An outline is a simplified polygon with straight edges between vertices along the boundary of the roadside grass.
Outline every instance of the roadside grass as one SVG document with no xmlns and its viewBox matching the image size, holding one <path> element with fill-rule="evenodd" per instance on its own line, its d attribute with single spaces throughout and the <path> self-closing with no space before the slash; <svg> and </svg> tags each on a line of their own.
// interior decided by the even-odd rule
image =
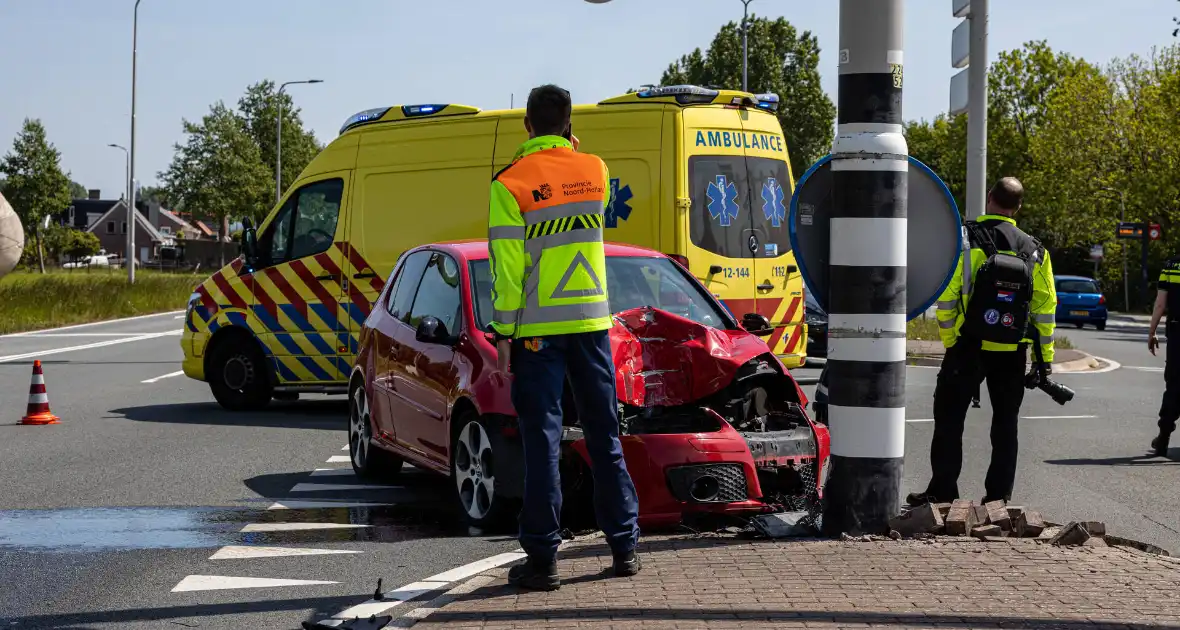
<svg viewBox="0 0 1180 630">
<path fill-rule="evenodd" d="M 27 331 L 184 309 L 190 293 L 207 275 L 154 272 L 150 270 L 137 270 L 135 285 L 128 285 L 125 272 L 101 271 L 69 271 L 59 270 L 44 274 L 16 271 L 0 279 L 0 334 Z"/>
<path fill-rule="evenodd" d="M 916 340 L 936 341 L 940 339 L 939 337 L 937 320 L 932 317 L 919 317 L 907 323 L 907 339 Z M 1057 334 L 1055 338 L 1055 349 L 1075 349 L 1074 345 L 1068 337 Z"/>
</svg>

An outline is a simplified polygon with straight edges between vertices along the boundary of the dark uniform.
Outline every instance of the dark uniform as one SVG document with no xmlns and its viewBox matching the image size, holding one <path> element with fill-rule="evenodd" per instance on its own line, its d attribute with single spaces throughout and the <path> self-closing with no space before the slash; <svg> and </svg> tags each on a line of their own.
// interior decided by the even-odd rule
<svg viewBox="0 0 1180 630">
<path fill-rule="evenodd" d="M 1166 291 L 1166 316 L 1165 331 L 1168 341 L 1166 345 L 1165 389 L 1160 410 L 1158 423 L 1160 434 L 1152 445 L 1159 455 L 1166 455 L 1170 436 L 1175 430 L 1180 413 L 1180 257 L 1168 259 L 1161 273 L 1157 286 L 1159 290 Z"/>
<path fill-rule="evenodd" d="M 1023 398 L 1027 349 L 1032 340 L 1016 332 L 1017 343 L 997 343 L 975 335 L 970 330 L 997 331 L 1012 321 L 1007 311 L 988 309 L 977 323 L 973 318 L 968 325 L 974 299 L 992 298 L 1000 306 L 1015 299 L 1011 292 L 993 290 L 991 296 L 979 296 L 977 274 L 989 257 L 979 243 L 972 240 L 970 251 L 960 257 L 959 270 L 938 300 L 936 315 L 946 352 L 937 380 L 934 402 L 934 432 L 930 454 L 932 478 L 925 492 L 912 494 L 906 500 L 913 505 L 933 501 L 948 501 L 959 498 L 958 479 L 961 471 L 963 451 L 962 438 L 967 411 L 973 399 L 979 396 L 981 383 L 986 380 L 993 413 L 991 432 L 992 457 L 985 481 L 986 500 L 1011 499 L 1017 465 L 1017 422 Z M 1042 346 L 1042 355 L 1045 363 L 1051 363 L 1054 356 L 1056 297 L 1052 268 L 1048 253 L 1031 237 L 1019 230 L 1012 218 L 1000 215 L 982 215 L 977 224 L 1000 253 L 1030 252 L 1032 280 L 1028 321 Z"/>
</svg>

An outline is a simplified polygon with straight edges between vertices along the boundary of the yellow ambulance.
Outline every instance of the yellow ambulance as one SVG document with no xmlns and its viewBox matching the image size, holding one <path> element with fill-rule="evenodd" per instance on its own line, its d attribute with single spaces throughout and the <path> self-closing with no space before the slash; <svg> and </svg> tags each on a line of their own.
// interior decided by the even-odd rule
<svg viewBox="0 0 1180 630">
<path fill-rule="evenodd" d="M 213 274 L 190 298 L 182 341 L 185 374 L 208 382 L 222 406 L 237 409 L 258 408 L 277 397 L 306 392 L 343 392 L 355 357 L 360 329 L 402 251 L 424 243 L 486 237 L 489 184 L 494 173 L 509 164 L 518 146 L 526 139 L 522 109 L 490 111 L 454 104 L 387 106 L 350 116 L 333 142 L 312 161 L 257 230 L 248 227 L 242 240 L 247 254 Z M 601 156 L 609 167 L 612 200 L 605 216 L 606 240 L 648 247 L 675 257 L 739 317 L 752 311 L 765 315 L 777 328 L 766 340 L 789 368 L 804 363 L 803 283 L 789 242 L 787 210 L 794 183 L 781 127 L 776 117 L 778 96 L 689 86 L 650 88 L 573 109 L 572 127 L 582 150 Z"/>
</svg>

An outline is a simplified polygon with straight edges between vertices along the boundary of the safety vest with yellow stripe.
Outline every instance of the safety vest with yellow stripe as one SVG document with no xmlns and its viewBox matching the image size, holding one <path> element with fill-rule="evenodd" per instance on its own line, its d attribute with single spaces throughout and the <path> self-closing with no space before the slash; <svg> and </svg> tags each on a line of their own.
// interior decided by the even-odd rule
<svg viewBox="0 0 1180 630">
<path fill-rule="evenodd" d="M 575 152 L 569 140 L 556 136 L 541 136 L 523 143 L 510 166 L 499 172 L 492 181 L 489 220 L 489 247 L 493 284 L 493 329 L 502 336 L 519 338 L 601 331 L 613 326 L 607 297 L 605 253 L 603 243 L 604 210 L 609 201 L 609 176 L 604 162 L 597 156 Z"/>
<path fill-rule="evenodd" d="M 938 299 L 936 313 L 940 337 L 945 347 L 950 348 L 958 341 L 965 316 L 967 304 L 972 294 L 972 287 L 976 272 L 987 259 L 987 255 L 981 248 L 972 247 L 969 252 L 969 266 L 960 253 L 957 270 L 947 287 Z M 1052 362 L 1054 357 L 1055 316 L 1057 307 L 1057 300 L 1051 263 L 1048 251 L 1042 250 L 1043 254 L 1033 267 L 1033 294 L 1030 305 L 1030 319 L 1038 333 L 1045 362 Z M 1018 344 L 1005 344 L 983 341 L 981 349 L 991 351 L 1013 351 L 1018 349 Z M 978 218 L 978 222 L 1001 221 L 1016 225 L 1012 218 L 1000 215 L 983 215 Z M 1026 336 L 1024 343 L 1033 343 Z"/>
</svg>

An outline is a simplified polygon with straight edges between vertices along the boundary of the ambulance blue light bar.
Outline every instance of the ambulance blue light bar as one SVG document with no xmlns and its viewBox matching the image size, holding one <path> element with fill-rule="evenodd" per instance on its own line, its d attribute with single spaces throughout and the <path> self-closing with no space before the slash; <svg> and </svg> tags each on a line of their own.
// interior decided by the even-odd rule
<svg viewBox="0 0 1180 630">
<path fill-rule="evenodd" d="M 417 105 L 408 105 L 402 106 L 403 115 L 407 118 L 421 116 L 425 116 L 437 113 L 448 106 L 447 104 L 421 104 Z"/>
<path fill-rule="evenodd" d="M 778 110 L 780 99 L 778 95 L 774 93 L 765 93 L 755 95 L 757 102 L 757 108 L 775 112 Z"/>
<path fill-rule="evenodd" d="M 352 128 L 360 125 L 378 120 L 388 112 L 392 108 L 388 107 L 375 108 L 362 111 L 355 114 L 347 119 L 340 129 L 339 133 L 341 134 Z"/>
<path fill-rule="evenodd" d="M 640 98 L 650 98 L 670 96 L 674 96 L 677 102 L 682 104 L 695 103 L 710 103 L 719 95 L 719 91 L 692 85 L 677 85 L 673 86 L 655 87 L 642 90 L 635 95 Z"/>
</svg>

